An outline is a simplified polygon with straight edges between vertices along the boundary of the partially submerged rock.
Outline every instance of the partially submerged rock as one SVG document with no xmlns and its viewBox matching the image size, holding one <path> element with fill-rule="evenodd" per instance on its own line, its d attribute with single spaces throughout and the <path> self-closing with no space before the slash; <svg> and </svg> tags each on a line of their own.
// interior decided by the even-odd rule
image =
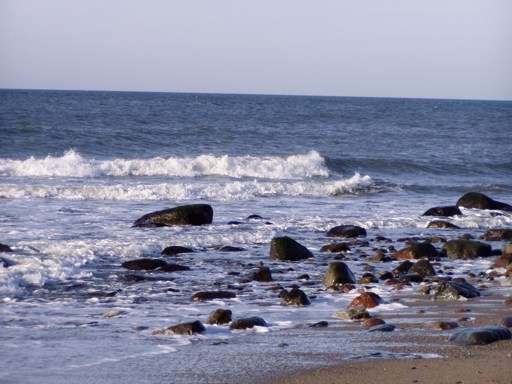
<svg viewBox="0 0 512 384">
<path fill-rule="evenodd" d="M 448 217 L 458 215 L 462 215 L 462 213 L 458 207 L 456 206 L 442 206 L 438 207 L 434 207 L 427 210 L 423 215 L 424 216 L 441 216 Z"/>
<path fill-rule="evenodd" d="M 156 227 L 180 225 L 192 225 L 196 226 L 208 224 L 211 224 L 213 220 L 213 210 L 211 206 L 206 204 L 194 204 L 190 205 L 185 205 L 163 210 L 152 212 L 145 215 L 136 220 L 133 225 L 135 227 Z"/>
<path fill-rule="evenodd" d="M 270 253 L 270 258 L 281 261 L 298 261 L 314 257 L 312 253 L 305 247 L 293 239 L 287 236 L 281 237 L 274 237 L 271 242 Z"/>
<path fill-rule="evenodd" d="M 1 243 L 0 243 L 0 252 L 12 252 L 14 251 L 10 248 L 11 247 L 5 244 Z"/>
<path fill-rule="evenodd" d="M 229 291 L 199 291 L 201 292 L 196 292 L 192 297 L 193 302 L 194 301 L 206 301 L 220 299 L 232 299 L 236 297 L 236 293 Z"/>
<path fill-rule="evenodd" d="M 490 245 L 480 242 L 472 240 L 451 240 L 444 244 L 443 249 L 448 257 L 452 259 L 474 259 L 478 257 L 486 257 L 492 255 L 492 249 Z"/>
<path fill-rule="evenodd" d="M 419 275 L 424 278 L 428 276 L 432 276 L 436 275 L 434 268 L 430 262 L 426 259 L 421 259 L 414 263 L 409 270 L 409 272 L 417 273 Z"/>
<path fill-rule="evenodd" d="M 113 309 L 108 310 L 103 314 L 103 318 L 111 318 L 116 317 L 122 315 L 126 313 L 126 311 L 118 309 L 113 308 Z"/>
<path fill-rule="evenodd" d="M 355 276 L 347 265 L 343 262 L 333 262 L 329 264 L 328 269 L 323 279 L 324 285 L 328 288 L 335 287 L 346 283 L 353 284 L 356 282 Z"/>
<path fill-rule="evenodd" d="M 204 326 L 200 321 L 196 320 L 196 321 L 177 324 L 169 327 L 162 330 L 153 331 L 153 335 L 167 335 L 172 334 L 187 335 L 191 335 L 199 333 L 203 333 L 206 330 Z"/>
<path fill-rule="evenodd" d="M 131 270 L 146 270 L 166 272 L 170 272 L 190 270 L 189 267 L 176 264 L 172 264 L 160 259 L 146 258 L 139 259 L 131 260 L 122 263 L 122 267 Z"/>
<path fill-rule="evenodd" d="M 437 287 L 434 294 L 434 298 L 437 300 L 445 300 L 447 301 L 458 300 L 462 297 L 467 298 L 472 298 L 480 296 L 480 292 L 476 288 L 470 284 L 464 281 L 447 281 L 445 282 L 441 282 Z"/>
<path fill-rule="evenodd" d="M 377 318 L 367 318 L 369 319 L 365 319 L 362 323 L 363 327 L 368 328 L 372 328 L 372 327 L 380 325 L 385 324 L 385 322 L 383 319 Z"/>
<path fill-rule="evenodd" d="M 358 307 L 359 308 L 354 308 L 350 309 L 347 311 L 339 311 L 334 314 L 337 317 L 344 320 L 358 320 L 367 319 L 371 317 L 368 311 L 364 308 Z"/>
<path fill-rule="evenodd" d="M 310 305 L 311 303 L 308 297 L 300 288 L 294 287 L 289 291 L 283 290 L 279 295 L 283 304 L 287 305 L 304 306 Z"/>
<path fill-rule="evenodd" d="M 512 338 L 512 334 L 507 328 L 499 326 L 490 326 L 486 327 L 480 327 L 463 329 L 454 333 L 449 337 L 449 341 L 462 346 L 483 345 L 502 340 L 507 340 Z"/>
<path fill-rule="evenodd" d="M 378 295 L 372 292 L 365 292 L 354 298 L 347 308 L 372 308 L 377 306 L 383 302 L 382 298 Z"/>
<path fill-rule="evenodd" d="M 393 256 L 398 260 L 414 259 L 429 258 L 434 258 L 438 256 L 438 253 L 435 247 L 431 244 L 427 242 L 423 242 L 419 243 L 413 243 L 406 247 L 394 253 Z"/>
<path fill-rule="evenodd" d="M 458 226 L 446 221 L 440 220 L 435 220 L 428 223 L 427 228 L 447 229 L 461 229 Z"/>
<path fill-rule="evenodd" d="M 322 246 L 323 247 L 319 250 L 322 252 L 339 253 L 346 252 L 350 250 L 349 244 L 345 242 L 341 242 L 343 243 L 333 243 Z"/>
<path fill-rule="evenodd" d="M 226 324 L 230 322 L 232 319 L 232 311 L 230 310 L 220 308 L 215 310 L 209 315 L 209 316 L 207 320 L 207 324 L 218 325 Z"/>
<path fill-rule="evenodd" d="M 237 319 L 231 322 L 230 329 L 235 330 L 241 330 L 255 327 L 256 326 L 264 327 L 268 327 L 267 323 L 266 322 L 263 318 L 254 316 L 256 317 L 243 318 Z"/>
<path fill-rule="evenodd" d="M 497 228 L 493 229 L 488 229 L 482 237 L 483 240 L 492 241 L 497 241 L 512 240 L 512 229 L 506 228 Z"/>
<path fill-rule="evenodd" d="M 359 226 L 353 225 L 341 225 L 331 228 L 327 233 L 327 237 L 346 237 L 344 238 L 363 237 L 367 235 L 367 234 L 365 229 Z"/>
<path fill-rule="evenodd" d="M 377 325 L 372 327 L 368 329 L 368 332 L 390 332 L 394 331 L 396 327 L 395 326 L 391 324 L 385 323 L 386 324 Z"/>
<path fill-rule="evenodd" d="M 493 210 L 512 211 L 512 206 L 508 204 L 497 201 L 481 193 L 475 192 L 469 192 L 464 195 L 457 201 L 456 205 L 460 207 L 480 209 Z"/>
<path fill-rule="evenodd" d="M 179 246 L 168 246 L 162 250 L 161 254 L 167 256 L 174 256 L 183 253 L 192 253 L 195 251 L 192 249 L 187 247 Z"/>
<path fill-rule="evenodd" d="M 257 270 L 253 271 L 250 275 L 250 280 L 254 281 L 263 282 L 269 282 L 273 281 L 270 268 L 266 266 L 260 266 Z"/>
</svg>

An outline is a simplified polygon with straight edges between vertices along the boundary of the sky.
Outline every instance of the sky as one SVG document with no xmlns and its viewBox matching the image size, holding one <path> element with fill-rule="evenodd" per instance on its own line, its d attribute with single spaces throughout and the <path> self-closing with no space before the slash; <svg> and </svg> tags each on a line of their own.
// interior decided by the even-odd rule
<svg viewBox="0 0 512 384">
<path fill-rule="evenodd" d="M 61 89 L 242 93 L 485 99 L 512 99 L 512 0 L 259 0 L 255 1 L 237 0 L 0 0 L 0 88 Z"/>
</svg>

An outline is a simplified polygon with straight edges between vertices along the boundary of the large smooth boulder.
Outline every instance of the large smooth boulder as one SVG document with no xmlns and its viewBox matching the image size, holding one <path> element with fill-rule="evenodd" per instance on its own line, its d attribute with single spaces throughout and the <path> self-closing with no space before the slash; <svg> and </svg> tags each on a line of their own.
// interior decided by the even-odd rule
<svg viewBox="0 0 512 384">
<path fill-rule="evenodd" d="M 438 253 L 435 247 L 431 244 L 427 242 L 420 243 L 414 243 L 398 251 L 393 254 L 394 258 L 398 260 L 420 259 L 423 258 L 434 258 L 438 256 Z"/>
<path fill-rule="evenodd" d="M 452 259 L 474 259 L 478 257 L 487 257 L 492 255 L 492 249 L 490 245 L 478 241 L 468 240 L 451 240 L 444 244 L 443 249 L 448 257 Z"/>
<path fill-rule="evenodd" d="M 472 298 L 480 296 L 479 291 L 475 287 L 468 283 L 464 281 L 449 281 L 445 282 L 441 282 L 437 287 L 434 293 L 434 297 L 436 300 L 451 301 L 458 300 L 462 297 L 467 298 Z"/>
<path fill-rule="evenodd" d="M 458 215 L 462 215 L 462 213 L 458 207 L 456 206 L 442 206 L 438 207 L 434 207 L 427 210 L 423 215 L 424 216 L 439 216 L 448 217 Z"/>
<path fill-rule="evenodd" d="M 492 241 L 497 241 L 512 240 L 512 229 L 504 228 L 494 228 L 496 229 L 491 229 L 487 230 L 485 234 L 482 237 L 483 240 Z"/>
<path fill-rule="evenodd" d="M 464 346 L 479 345 L 483 345 L 502 340 L 507 340 L 512 338 L 512 333 L 507 328 L 500 326 L 490 326 L 486 327 L 468 328 L 454 332 L 449 338 L 449 341 L 453 342 L 458 345 Z"/>
<path fill-rule="evenodd" d="M 195 204 L 191 205 L 185 205 L 149 213 L 141 217 L 134 222 L 133 227 L 156 227 L 180 225 L 192 225 L 196 226 L 208 224 L 211 224 L 213 220 L 213 210 L 211 206 L 206 204 Z"/>
<path fill-rule="evenodd" d="M 254 316 L 256 317 L 243 318 L 237 319 L 231 322 L 230 329 L 235 330 L 241 330 L 245 329 L 252 328 L 255 326 L 265 327 L 269 327 L 268 326 L 266 322 L 263 318 Z"/>
<path fill-rule="evenodd" d="M 464 195 L 457 201 L 456 205 L 460 207 L 493 210 L 512 211 L 512 206 L 508 204 L 501 202 L 495 200 L 481 193 L 475 192 L 469 192 Z"/>
<path fill-rule="evenodd" d="M 328 288 L 335 287 L 346 283 L 350 284 L 354 284 L 356 281 L 354 274 L 346 264 L 342 262 L 331 262 L 328 267 L 328 269 L 323 279 L 324 285 Z"/>
<path fill-rule="evenodd" d="M 353 225 L 341 225 L 331 228 L 327 233 L 327 237 L 340 237 L 351 238 L 358 237 L 362 236 L 363 237 L 367 235 L 367 233 L 365 229 L 359 226 Z"/>
<path fill-rule="evenodd" d="M 175 264 L 168 263 L 163 260 L 159 259 L 147 258 L 143 258 L 139 259 L 131 260 L 122 263 L 122 267 L 131 270 L 148 270 L 155 271 L 170 272 L 190 270 L 190 268 L 186 266 Z"/>
<path fill-rule="evenodd" d="M 275 237 L 271 240 L 270 253 L 270 258 L 281 261 L 298 261 L 314 257 L 313 255 L 307 248 L 288 236 L 284 236 L 282 237 Z"/>
</svg>

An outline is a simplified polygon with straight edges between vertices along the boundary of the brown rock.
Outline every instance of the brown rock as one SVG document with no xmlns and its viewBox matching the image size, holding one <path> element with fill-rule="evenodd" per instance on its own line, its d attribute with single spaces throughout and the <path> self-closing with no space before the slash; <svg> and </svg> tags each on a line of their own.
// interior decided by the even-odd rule
<svg viewBox="0 0 512 384">
<path fill-rule="evenodd" d="M 209 324 L 213 324 L 220 325 L 229 323 L 232 319 L 232 311 L 230 310 L 223 309 L 219 308 L 212 312 L 209 316 L 207 320 L 208 325 Z"/>
<path fill-rule="evenodd" d="M 192 300 L 195 301 L 206 301 L 218 299 L 231 299 L 236 297 L 236 294 L 234 292 L 226 291 L 201 291 L 196 293 L 192 296 Z"/>
<path fill-rule="evenodd" d="M 512 240 L 512 229 L 494 228 L 496 229 L 491 229 L 487 230 L 485 234 L 482 237 L 483 240 L 491 241 L 495 241 Z"/>
<path fill-rule="evenodd" d="M 346 252 L 350 250 L 349 244 L 345 242 L 341 243 L 333 243 L 325 245 L 319 250 L 322 252 L 326 252 L 337 253 Z"/>
<path fill-rule="evenodd" d="M 379 325 L 385 324 L 385 321 L 379 318 L 368 318 L 370 319 L 365 319 L 362 324 L 365 328 L 370 328 Z"/>
<path fill-rule="evenodd" d="M 380 296 L 372 292 L 365 292 L 353 299 L 351 303 L 348 306 L 348 308 L 356 308 L 360 307 L 365 308 L 372 308 L 378 306 L 381 302 L 382 304 L 382 300 Z"/>
<path fill-rule="evenodd" d="M 400 260 L 412 259 L 431 258 L 435 258 L 438 254 L 437 250 L 430 243 L 424 242 L 422 243 L 414 243 L 405 248 L 402 249 L 394 253 L 395 259 Z"/>
</svg>

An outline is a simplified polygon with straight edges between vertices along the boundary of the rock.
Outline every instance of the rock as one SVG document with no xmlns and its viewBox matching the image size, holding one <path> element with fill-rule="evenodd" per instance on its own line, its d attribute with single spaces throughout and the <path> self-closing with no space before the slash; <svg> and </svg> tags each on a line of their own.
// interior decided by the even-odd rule
<svg viewBox="0 0 512 384">
<path fill-rule="evenodd" d="M 125 311 L 119 309 L 115 309 L 115 308 L 107 311 L 103 314 L 103 318 L 111 318 L 119 316 L 126 313 Z"/>
<path fill-rule="evenodd" d="M 458 215 L 462 215 L 462 213 L 458 207 L 456 206 L 439 206 L 441 207 L 436 207 L 428 209 L 423 215 L 424 216 L 441 216 L 448 217 Z"/>
<path fill-rule="evenodd" d="M 449 301 L 453 300 L 457 300 L 461 297 L 468 298 L 472 298 L 480 296 L 479 291 L 475 287 L 468 283 L 464 282 L 449 281 L 447 282 L 441 282 L 437 287 L 434 294 L 434 298 L 437 300 L 445 300 Z"/>
<path fill-rule="evenodd" d="M 247 318 L 243 318 L 235 320 L 231 323 L 230 328 L 230 329 L 235 330 L 241 330 L 245 329 L 252 328 L 255 326 L 265 327 L 269 327 L 268 326 L 264 319 L 260 317 L 251 317 Z"/>
<path fill-rule="evenodd" d="M 168 246 L 160 253 L 163 255 L 170 256 L 174 256 L 181 253 L 193 253 L 194 251 L 193 249 L 185 247 L 179 246 Z"/>
<path fill-rule="evenodd" d="M 128 261 L 122 263 L 122 267 L 131 270 L 156 270 L 164 272 L 170 272 L 190 270 L 190 268 L 186 266 L 182 266 L 177 264 L 172 264 L 168 263 L 163 260 L 159 259 L 146 258 L 137 259 Z"/>
<path fill-rule="evenodd" d="M 507 316 L 503 318 L 502 317 L 501 324 L 504 326 L 508 328 L 512 328 L 512 316 Z"/>
<path fill-rule="evenodd" d="M 251 275 L 250 279 L 254 281 L 263 282 L 271 282 L 272 280 L 271 272 L 270 268 L 265 266 L 261 266 L 255 271 L 251 273 Z"/>
<path fill-rule="evenodd" d="M 379 325 L 385 324 L 385 322 L 383 319 L 377 318 L 368 318 L 370 319 L 365 319 L 362 324 L 365 328 L 370 328 Z"/>
<path fill-rule="evenodd" d="M 337 253 L 346 252 L 350 250 L 349 244 L 344 242 L 342 243 L 333 243 L 322 246 L 323 247 L 319 250 L 322 252 L 326 252 Z"/>
<path fill-rule="evenodd" d="M 447 229 L 459 229 L 461 228 L 449 222 L 440 220 L 435 220 L 428 223 L 427 228 Z"/>
<path fill-rule="evenodd" d="M 323 279 L 324 285 L 328 288 L 335 287 L 346 283 L 350 284 L 354 284 L 356 281 L 354 275 L 348 266 L 343 262 L 331 262 L 328 267 L 326 274 Z"/>
<path fill-rule="evenodd" d="M 387 324 L 376 325 L 368 329 L 368 332 L 390 332 L 394 331 L 396 327 L 394 325 L 385 323 Z"/>
<path fill-rule="evenodd" d="M 499 268 L 507 268 L 512 265 L 512 254 L 503 254 L 497 258 L 495 262 L 494 267 Z"/>
<path fill-rule="evenodd" d="M 232 319 L 232 311 L 230 310 L 223 309 L 219 308 L 219 309 L 214 310 L 209 316 L 207 320 L 207 324 L 216 325 L 220 325 L 229 323 Z"/>
<path fill-rule="evenodd" d="M 411 272 L 416 273 L 422 277 L 432 276 L 436 275 L 436 273 L 433 267 L 429 261 L 429 260 L 425 259 L 421 259 L 411 266 L 410 270 L 408 271 Z"/>
<path fill-rule="evenodd" d="M 180 225 L 193 225 L 195 226 L 207 224 L 211 224 L 213 220 L 213 210 L 211 206 L 206 204 L 194 204 L 192 205 L 177 206 L 173 208 L 152 212 L 141 217 L 134 222 L 133 227 L 156 227 Z"/>
<path fill-rule="evenodd" d="M 236 297 L 236 294 L 234 292 L 226 291 L 199 291 L 201 292 L 196 292 L 192 297 L 193 302 L 194 301 L 206 301 L 220 299 L 231 299 Z"/>
<path fill-rule="evenodd" d="M 303 291 L 298 288 L 294 287 L 289 291 L 283 290 L 279 296 L 280 296 L 282 300 L 282 304 L 287 305 L 306 306 L 311 304 L 309 299 L 307 295 Z"/>
<path fill-rule="evenodd" d="M 369 258 L 368 261 L 373 262 L 389 262 L 393 260 L 383 252 L 385 251 L 380 250 L 376 250 L 378 251 L 375 251 L 374 255 Z"/>
<path fill-rule="evenodd" d="M 502 254 L 507 255 L 508 255 L 512 254 L 512 243 L 508 243 L 510 244 L 505 244 L 502 249 Z"/>
<path fill-rule="evenodd" d="M 215 249 L 221 252 L 238 252 L 245 251 L 245 249 L 240 247 L 230 246 L 222 246 Z"/>
<path fill-rule="evenodd" d="M 286 236 L 282 237 L 274 237 L 271 242 L 270 253 L 270 258 L 281 261 L 298 261 L 314 257 L 312 253 L 305 247 L 296 241 L 289 237 Z"/>
<path fill-rule="evenodd" d="M 263 220 L 263 217 L 259 215 L 255 214 L 252 214 L 250 215 L 245 219 L 250 220 Z"/>
<path fill-rule="evenodd" d="M 433 324 L 433 328 L 435 329 L 444 330 L 450 330 L 459 327 L 458 323 L 457 322 L 449 321 L 438 321 Z"/>
<path fill-rule="evenodd" d="M 339 311 L 335 313 L 335 316 L 341 319 L 346 320 L 356 320 L 367 319 L 371 317 L 368 311 L 364 308 L 353 308 L 346 311 Z"/>
<path fill-rule="evenodd" d="M 409 272 L 410 268 L 415 264 L 408 260 L 404 260 L 404 261 L 400 263 L 397 267 L 393 269 L 392 274 L 393 272 L 393 276 L 398 276 L 403 275 Z"/>
<path fill-rule="evenodd" d="M 3 252 L 7 253 L 8 252 L 13 252 L 13 251 L 8 245 L 1 243 L 0 244 L 0 253 Z"/>
<path fill-rule="evenodd" d="M 326 321 L 322 321 L 309 325 L 310 328 L 321 328 L 328 327 L 328 322 Z"/>
<path fill-rule="evenodd" d="M 0 257 L 0 266 L 6 268 L 8 268 L 14 265 L 15 265 L 15 263 L 9 259 L 2 257 Z"/>
<path fill-rule="evenodd" d="M 197 320 L 192 322 L 182 323 L 171 326 L 163 330 L 160 330 L 153 332 L 153 335 L 165 335 L 172 334 L 187 335 L 191 335 L 199 333 L 203 333 L 206 330 L 204 326 L 200 321 Z"/>
<path fill-rule="evenodd" d="M 457 201 L 456 205 L 460 207 L 493 210 L 512 211 L 512 206 L 508 204 L 497 201 L 481 193 L 475 192 L 471 192 L 464 195 Z"/>
<path fill-rule="evenodd" d="M 424 242 L 420 243 L 413 243 L 406 247 L 398 251 L 393 254 L 396 260 L 418 259 L 425 258 L 434 258 L 438 256 L 438 253 L 435 247 L 430 244 L 431 243 Z"/>
<path fill-rule="evenodd" d="M 512 334 L 507 328 L 499 326 L 491 326 L 487 327 L 468 328 L 455 332 L 449 337 L 449 341 L 453 342 L 458 345 L 464 346 L 479 345 L 483 345 L 502 340 L 507 340 L 512 338 Z"/>
<path fill-rule="evenodd" d="M 492 255 L 492 248 L 487 244 L 480 242 L 472 240 L 451 240 L 444 244 L 443 249 L 448 257 L 452 259 L 474 259 L 478 257 L 486 257 Z"/>
<path fill-rule="evenodd" d="M 359 284 L 367 284 L 378 283 L 378 279 L 371 273 L 364 273 L 361 278 L 356 282 Z"/>
<path fill-rule="evenodd" d="M 367 234 L 365 229 L 361 227 L 353 225 L 341 225 L 331 228 L 327 233 L 327 237 L 344 237 L 349 238 L 362 236 L 363 238 Z"/>
<path fill-rule="evenodd" d="M 348 308 L 372 308 L 377 306 L 383 302 L 382 298 L 378 295 L 372 292 L 365 292 L 360 295 L 354 298 L 350 304 L 349 303 Z"/>
<path fill-rule="evenodd" d="M 512 229 L 496 228 L 498 229 L 491 229 L 487 230 L 485 234 L 482 237 L 483 240 L 491 241 L 495 241 L 512 240 Z"/>
</svg>

